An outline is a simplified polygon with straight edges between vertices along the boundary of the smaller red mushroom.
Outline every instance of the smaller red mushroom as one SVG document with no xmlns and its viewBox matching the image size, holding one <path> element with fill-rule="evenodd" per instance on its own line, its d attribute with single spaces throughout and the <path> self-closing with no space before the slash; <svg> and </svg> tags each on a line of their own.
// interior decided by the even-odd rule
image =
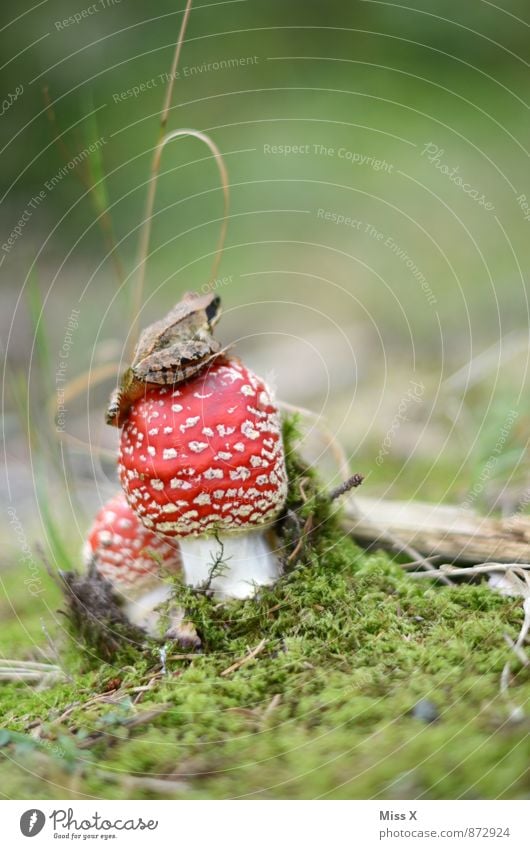
<svg viewBox="0 0 530 849">
<path fill-rule="evenodd" d="M 88 533 L 83 549 L 84 561 L 87 566 L 94 561 L 96 569 L 113 587 L 116 592 L 125 602 L 125 612 L 130 622 L 144 629 L 152 636 L 156 636 L 159 619 L 157 607 L 163 602 L 168 600 L 171 594 L 171 585 L 162 580 L 162 571 L 179 572 L 181 568 L 180 551 L 176 542 L 146 528 L 128 505 L 124 493 L 120 492 L 100 508 Z"/>
<path fill-rule="evenodd" d="M 121 436 L 119 467 L 120 479 L 130 506 L 148 529 L 179 539 L 186 582 L 195 587 L 208 586 L 219 598 L 245 598 L 253 596 L 259 586 L 275 583 L 281 573 L 281 564 L 270 546 L 269 533 L 286 500 L 287 482 L 279 412 L 268 387 L 262 380 L 238 361 L 220 358 L 196 377 L 175 387 L 147 386 L 144 397 L 133 402 Z"/>
</svg>

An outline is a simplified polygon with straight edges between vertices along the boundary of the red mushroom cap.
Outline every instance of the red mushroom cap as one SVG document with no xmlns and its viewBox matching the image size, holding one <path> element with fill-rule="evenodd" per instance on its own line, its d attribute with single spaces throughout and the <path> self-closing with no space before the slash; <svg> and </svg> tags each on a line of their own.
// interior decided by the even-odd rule
<svg viewBox="0 0 530 849">
<path fill-rule="evenodd" d="M 261 526 L 275 517 L 285 502 L 287 483 L 279 414 L 266 383 L 237 361 L 219 359 L 205 372 L 178 387 L 152 387 L 133 405 L 121 436 L 119 467 L 120 479 L 129 503 L 145 525 L 167 535 L 184 536 L 221 532 L 246 531 L 253 526 Z"/>
<path fill-rule="evenodd" d="M 165 539 L 161 535 L 148 530 L 139 520 L 128 504 L 123 493 L 119 492 L 99 510 L 88 533 L 84 548 L 84 557 L 87 565 L 95 557 L 97 571 L 120 590 L 142 586 L 149 581 L 159 579 L 162 566 L 176 572 L 180 566 L 180 557 L 178 548 L 175 542 Z"/>
</svg>

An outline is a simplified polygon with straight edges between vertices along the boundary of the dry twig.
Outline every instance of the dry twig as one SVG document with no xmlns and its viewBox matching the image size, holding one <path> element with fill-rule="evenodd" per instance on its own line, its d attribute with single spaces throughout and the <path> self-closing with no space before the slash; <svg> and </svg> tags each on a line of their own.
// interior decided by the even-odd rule
<svg viewBox="0 0 530 849">
<path fill-rule="evenodd" d="M 265 637 L 253 650 L 249 651 L 246 655 L 239 659 L 226 669 L 219 674 L 223 677 L 225 677 L 232 673 L 256 658 L 264 648 L 267 642 Z"/>
<path fill-rule="evenodd" d="M 332 489 L 329 493 L 329 497 L 331 501 L 335 500 L 355 488 L 359 487 L 364 482 L 364 475 L 357 473 L 355 473 L 338 486 Z"/>
</svg>

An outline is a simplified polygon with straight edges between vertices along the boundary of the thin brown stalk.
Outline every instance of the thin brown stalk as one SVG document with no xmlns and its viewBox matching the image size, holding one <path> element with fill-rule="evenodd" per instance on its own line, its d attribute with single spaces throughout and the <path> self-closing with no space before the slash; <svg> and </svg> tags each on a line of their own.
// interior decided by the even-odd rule
<svg viewBox="0 0 530 849">
<path fill-rule="evenodd" d="M 333 501 L 352 490 L 351 489 L 359 487 L 363 482 L 364 478 L 363 474 L 355 473 L 338 486 L 332 489 L 329 493 L 329 499 Z"/>
<path fill-rule="evenodd" d="M 229 188 L 228 175 L 222 154 L 211 138 L 206 134 L 198 130 L 184 128 L 169 132 L 160 140 L 156 146 L 152 165 L 143 223 L 139 243 L 139 254 L 136 277 L 132 300 L 133 310 L 131 329 L 129 336 L 129 359 L 132 359 L 138 336 L 139 317 L 142 303 L 146 269 L 152 225 L 153 212 L 161 157 L 165 146 L 170 142 L 178 138 L 188 136 L 193 137 L 206 144 L 214 156 L 220 177 L 224 203 L 222 224 L 211 270 L 211 280 L 215 278 L 222 254 L 227 231 L 229 204 Z"/>
<path fill-rule="evenodd" d="M 177 41 L 164 100 L 164 104 L 160 118 L 160 141 L 164 135 L 169 115 L 175 81 L 184 37 L 187 27 L 192 5 L 192 0 L 188 0 L 186 6 Z"/>
<path fill-rule="evenodd" d="M 148 254 L 157 182 L 159 175 L 162 150 L 168 142 L 180 136 L 192 136 L 206 143 L 214 155 L 220 173 L 224 197 L 223 222 L 212 266 L 211 275 L 212 281 L 215 277 L 222 253 L 227 230 L 229 200 L 228 177 L 221 153 L 208 135 L 196 130 L 178 130 L 166 135 L 166 131 L 179 61 L 192 7 L 192 0 L 187 1 L 176 44 L 160 117 L 159 139 L 154 151 L 151 167 L 148 193 L 139 244 L 139 256 L 135 284 L 133 289 L 131 330 L 129 336 L 129 352 L 132 359 L 139 332 L 139 315 L 142 303 L 145 280 L 145 270 Z"/>
</svg>

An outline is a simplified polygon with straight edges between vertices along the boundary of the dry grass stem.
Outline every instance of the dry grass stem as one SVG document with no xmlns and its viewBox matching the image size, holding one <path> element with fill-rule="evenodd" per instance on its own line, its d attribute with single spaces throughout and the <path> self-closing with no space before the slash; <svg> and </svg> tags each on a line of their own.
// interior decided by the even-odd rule
<svg viewBox="0 0 530 849">
<path fill-rule="evenodd" d="M 265 647 L 267 641 L 264 637 L 256 647 L 247 654 L 235 662 L 229 667 L 220 673 L 222 677 L 225 677 L 232 673 L 256 658 Z"/>
</svg>

